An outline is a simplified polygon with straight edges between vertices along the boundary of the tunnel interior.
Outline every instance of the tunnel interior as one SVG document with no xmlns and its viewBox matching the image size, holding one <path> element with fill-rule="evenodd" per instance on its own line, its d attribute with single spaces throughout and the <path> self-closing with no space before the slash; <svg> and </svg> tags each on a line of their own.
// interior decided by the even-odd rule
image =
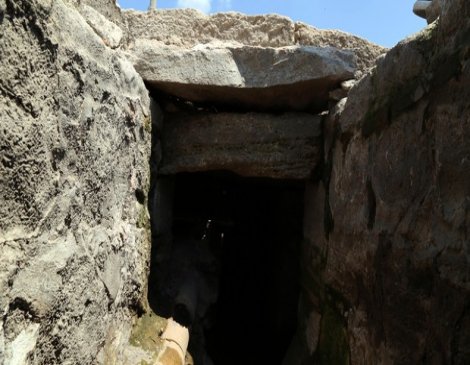
<svg viewBox="0 0 470 365">
<path fill-rule="evenodd" d="M 184 173 L 162 178 L 166 179 L 167 191 L 172 193 L 171 208 L 171 233 L 154 238 L 149 290 L 149 301 L 155 312 L 165 317 L 173 316 L 176 320 L 190 328 L 190 350 L 196 365 L 203 365 L 208 363 L 205 359 L 208 355 L 215 365 L 250 364 L 281 364 L 296 329 L 299 289 L 299 247 L 302 237 L 304 183 L 296 181 L 250 178 L 243 178 L 227 172 L 201 173 Z M 168 244 L 164 241 L 171 241 L 171 249 L 164 248 Z M 159 250 L 166 250 L 170 253 L 165 256 Z"/>
</svg>

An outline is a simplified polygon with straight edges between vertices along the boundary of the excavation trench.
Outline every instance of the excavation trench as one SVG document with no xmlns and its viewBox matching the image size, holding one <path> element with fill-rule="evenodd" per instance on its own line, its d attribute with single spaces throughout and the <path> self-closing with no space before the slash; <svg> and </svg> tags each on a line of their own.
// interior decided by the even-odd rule
<svg viewBox="0 0 470 365">
<path fill-rule="evenodd" d="M 165 196 L 156 209 L 154 219 L 162 218 L 164 222 L 154 237 L 153 258 L 149 289 L 149 301 L 155 312 L 164 317 L 173 317 L 179 322 L 190 327 L 191 334 L 189 349 L 197 364 L 204 364 L 204 357 L 209 356 L 215 364 L 267 363 L 280 365 L 296 329 L 299 289 L 299 246 L 302 239 L 302 227 L 304 184 L 297 181 L 251 178 L 244 178 L 228 172 L 207 172 L 203 173 L 182 173 L 170 176 L 160 176 L 157 183 L 160 194 Z"/>
</svg>

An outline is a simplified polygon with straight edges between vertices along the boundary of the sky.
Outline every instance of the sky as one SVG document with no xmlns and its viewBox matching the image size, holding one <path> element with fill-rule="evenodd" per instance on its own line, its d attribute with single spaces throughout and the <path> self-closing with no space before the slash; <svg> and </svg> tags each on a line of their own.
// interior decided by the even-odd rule
<svg viewBox="0 0 470 365">
<path fill-rule="evenodd" d="M 258 14 L 275 13 L 287 16 L 296 21 L 301 21 L 318 28 L 325 29 L 337 29 L 360 36 L 368 40 L 386 47 L 392 47 L 401 40 L 425 27 L 426 21 L 414 15 L 412 11 L 414 0 L 157 0 L 157 8 L 183 8 L 187 7 L 196 8 L 206 13 L 212 13 L 224 11 L 235 11 L 250 14 Z M 150 0 L 117 0 L 122 9 L 131 8 L 141 10 L 147 10 Z"/>
</svg>

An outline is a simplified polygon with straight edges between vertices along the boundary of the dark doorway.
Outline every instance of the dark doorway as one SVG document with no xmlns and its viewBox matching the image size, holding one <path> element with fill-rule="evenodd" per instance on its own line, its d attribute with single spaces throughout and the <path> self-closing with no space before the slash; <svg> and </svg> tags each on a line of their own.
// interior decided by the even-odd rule
<svg viewBox="0 0 470 365">
<path fill-rule="evenodd" d="M 195 264 L 183 264 L 181 260 L 170 266 L 173 271 L 189 267 L 204 283 L 200 286 L 199 301 L 205 308 L 196 315 L 192 328 L 190 350 L 198 365 L 207 353 L 216 365 L 249 364 L 281 364 L 296 329 L 299 288 L 299 246 L 302 238 L 304 182 L 266 179 L 244 178 L 224 172 L 208 173 L 189 173 L 179 174 L 174 177 L 173 231 L 173 251 L 186 262 L 194 260 Z M 173 315 L 177 314 L 173 302 Z"/>
</svg>

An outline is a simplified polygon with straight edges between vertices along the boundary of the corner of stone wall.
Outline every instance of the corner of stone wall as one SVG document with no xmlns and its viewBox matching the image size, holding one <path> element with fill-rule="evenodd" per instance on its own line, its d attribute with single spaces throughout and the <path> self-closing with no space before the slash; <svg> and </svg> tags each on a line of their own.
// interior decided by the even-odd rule
<svg viewBox="0 0 470 365">
<path fill-rule="evenodd" d="M 417 34 L 403 41 L 377 60 L 375 67 L 362 77 L 343 101 L 330 111 L 330 116 L 338 115 L 325 123 L 325 164 L 326 173 L 322 185 L 310 185 L 311 197 L 306 203 L 312 211 L 306 214 L 306 227 L 311 227 L 310 239 L 306 246 L 307 269 L 303 283 L 304 293 L 312 293 L 306 303 L 314 304 L 320 319 L 316 332 L 309 338 L 317 344 L 313 357 L 320 363 L 384 363 L 405 360 L 411 363 L 431 361 L 444 362 L 452 357 L 463 361 L 469 343 L 461 340 L 463 332 L 455 332 L 452 327 L 467 320 L 468 291 L 462 287 L 462 267 L 450 270 L 440 254 L 457 265 L 458 258 L 450 252 L 449 242 L 463 242 L 463 236 L 447 227 L 444 221 L 458 223 L 441 209 L 458 205 L 468 193 L 468 173 L 462 165 L 457 166 L 454 161 L 463 161 L 468 122 L 468 93 L 464 89 L 469 76 L 468 46 L 469 32 L 469 2 L 458 1 L 444 7 L 442 17 Z M 443 296 L 454 298 L 452 308 L 445 312 L 445 319 L 439 313 Z M 445 342 L 446 354 L 437 355 L 433 348 L 440 339 Z M 436 258 L 431 253 L 434 244 L 443 250 Z M 425 253 L 435 258 L 430 262 L 421 258 Z M 443 338 L 452 338 L 457 345 L 452 345 Z M 322 227 L 314 221 L 330 222 Z M 310 313 L 307 309 L 302 316 L 307 319 Z M 432 338 L 427 337 L 428 331 L 435 331 Z M 412 344 L 420 342 L 419 348 Z"/>
</svg>

